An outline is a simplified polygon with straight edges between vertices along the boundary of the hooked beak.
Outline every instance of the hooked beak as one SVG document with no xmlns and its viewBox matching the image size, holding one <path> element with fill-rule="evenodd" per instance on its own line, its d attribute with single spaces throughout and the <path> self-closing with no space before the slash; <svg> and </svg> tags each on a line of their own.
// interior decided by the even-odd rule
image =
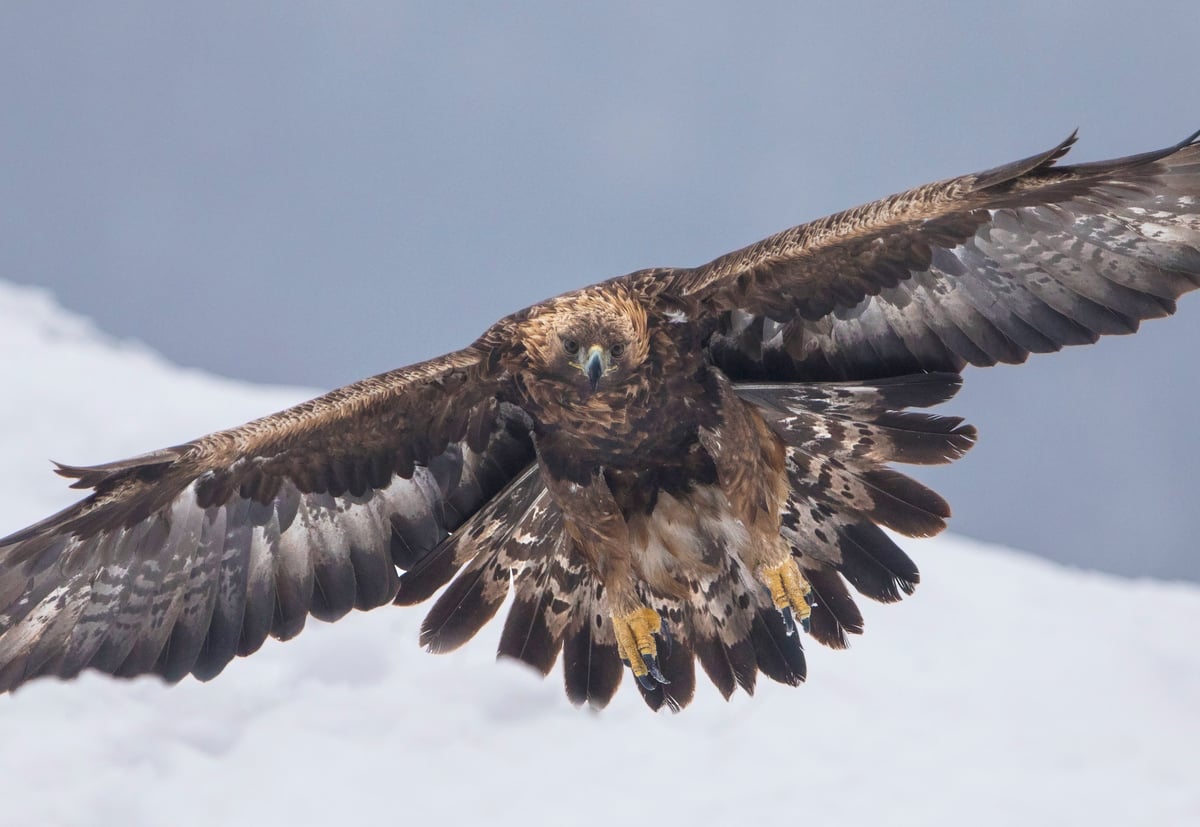
<svg viewBox="0 0 1200 827">
<path fill-rule="evenodd" d="M 588 350 L 581 367 L 589 380 L 592 391 L 595 391 L 601 378 L 608 369 L 608 357 L 601 345 L 592 345 Z"/>
</svg>

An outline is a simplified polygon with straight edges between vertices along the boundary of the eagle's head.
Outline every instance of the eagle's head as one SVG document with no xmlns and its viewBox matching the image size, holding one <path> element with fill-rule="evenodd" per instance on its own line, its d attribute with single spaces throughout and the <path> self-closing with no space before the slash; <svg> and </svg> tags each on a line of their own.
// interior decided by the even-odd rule
<svg viewBox="0 0 1200 827">
<path fill-rule="evenodd" d="M 649 353 L 649 333 L 646 309 L 623 289 L 587 290 L 561 297 L 548 304 L 544 311 L 526 319 L 522 327 L 525 350 L 533 370 L 540 378 L 552 378 L 578 389 L 581 394 L 590 395 L 606 388 L 620 388 L 637 376 Z"/>
</svg>

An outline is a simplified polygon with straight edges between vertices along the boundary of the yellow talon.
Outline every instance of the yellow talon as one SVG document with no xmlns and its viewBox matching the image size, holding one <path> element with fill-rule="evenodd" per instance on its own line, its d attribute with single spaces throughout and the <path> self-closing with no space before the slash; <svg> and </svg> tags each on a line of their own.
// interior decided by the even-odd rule
<svg viewBox="0 0 1200 827">
<path fill-rule="evenodd" d="M 786 562 L 774 567 L 763 567 L 759 572 L 769 589 L 774 605 L 786 615 L 788 611 L 806 628 L 811 612 L 809 599 L 812 590 L 793 558 L 789 557 Z"/>
<path fill-rule="evenodd" d="M 661 684 L 668 683 L 659 668 L 657 646 L 654 636 L 661 632 L 662 626 L 661 619 L 657 612 L 647 607 L 642 607 L 625 615 L 612 617 L 619 655 L 622 660 L 628 664 L 643 687 L 651 690 L 656 683 Z"/>
</svg>

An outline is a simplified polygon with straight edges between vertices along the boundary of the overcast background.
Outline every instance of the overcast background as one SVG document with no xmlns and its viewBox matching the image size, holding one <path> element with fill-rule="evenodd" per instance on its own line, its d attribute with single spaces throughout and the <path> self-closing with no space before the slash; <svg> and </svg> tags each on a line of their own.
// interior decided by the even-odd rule
<svg viewBox="0 0 1200 827">
<path fill-rule="evenodd" d="M 1193 3 L 888 4 L 842 4 L 823 10 L 796 3 L 527 3 L 510 13 L 491 3 L 208 3 L 4 3 L 0 11 L 0 279 L 42 285 L 116 335 L 141 339 L 179 363 L 256 381 L 330 387 L 464 345 L 498 317 L 551 294 L 652 264 L 696 264 L 778 230 L 921 182 L 989 167 L 1047 148 L 1079 126 L 1078 160 L 1111 157 L 1171 144 L 1200 126 L 1200 9 Z M 1200 579 L 1195 537 L 1200 300 L 1190 296 L 1176 319 L 1148 324 L 1141 334 L 1007 368 L 969 372 L 966 391 L 950 407 L 979 425 L 983 442 L 962 463 L 922 475 L 952 500 L 958 532 L 1121 573 Z M 84 463 L 112 457 L 59 457 Z"/>
</svg>

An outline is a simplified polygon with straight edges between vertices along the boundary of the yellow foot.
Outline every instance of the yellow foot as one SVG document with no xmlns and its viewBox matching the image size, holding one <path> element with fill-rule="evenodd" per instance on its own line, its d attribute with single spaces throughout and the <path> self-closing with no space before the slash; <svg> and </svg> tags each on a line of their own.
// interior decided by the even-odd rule
<svg viewBox="0 0 1200 827">
<path fill-rule="evenodd" d="M 805 632 L 809 632 L 812 604 L 812 590 L 793 558 L 789 557 L 785 563 L 771 567 L 764 566 L 760 571 L 760 576 L 767 585 L 774 603 L 783 616 L 789 635 L 794 634 L 797 618 Z"/>
<path fill-rule="evenodd" d="M 658 664 L 658 652 L 655 637 L 663 632 L 661 619 L 654 610 L 644 606 L 622 616 L 613 615 L 612 619 L 620 658 L 628 665 L 643 688 L 650 690 L 669 682 L 664 676 Z"/>
</svg>

